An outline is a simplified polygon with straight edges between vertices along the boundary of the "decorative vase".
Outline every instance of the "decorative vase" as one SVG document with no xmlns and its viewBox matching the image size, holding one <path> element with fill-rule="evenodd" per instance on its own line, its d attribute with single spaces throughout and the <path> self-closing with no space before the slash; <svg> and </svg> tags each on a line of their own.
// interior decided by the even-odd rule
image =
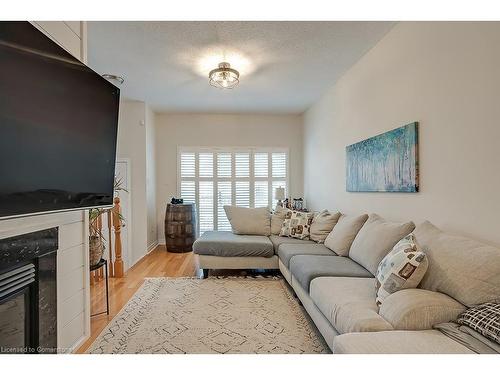
<svg viewBox="0 0 500 375">
<path fill-rule="evenodd" d="M 104 244 L 101 238 L 93 236 L 91 238 L 90 236 L 89 247 L 89 256 L 90 266 L 94 266 L 97 265 L 102 258 L 105 248 Z"/>
</svg>

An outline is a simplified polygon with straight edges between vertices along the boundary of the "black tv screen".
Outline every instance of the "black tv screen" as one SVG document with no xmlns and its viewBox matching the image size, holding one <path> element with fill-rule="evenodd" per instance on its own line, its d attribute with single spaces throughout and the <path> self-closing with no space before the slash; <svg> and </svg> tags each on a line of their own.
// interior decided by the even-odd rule
<svg viewBox="0 0 500 375">
<path fill-rule="evenodd" d="M 63 49 L 28 22 L 0 22 L 0 217 L 4 218 L 14 216 L 62 210 L 112 205 L 120 90 Z"/>
</svg>

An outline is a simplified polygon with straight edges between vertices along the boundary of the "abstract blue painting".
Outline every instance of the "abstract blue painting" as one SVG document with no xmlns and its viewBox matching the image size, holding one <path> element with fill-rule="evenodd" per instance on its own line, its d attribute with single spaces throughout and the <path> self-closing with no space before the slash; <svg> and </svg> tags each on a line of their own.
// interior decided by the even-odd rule
<svg viewBox="0 0 500 375">
<path fill-rule="evenodd" d="M 418 122 L 409 124 L 351 145 L 346 147 L 346 189 L 350 192 L 418 192 Z"/>
</svg>

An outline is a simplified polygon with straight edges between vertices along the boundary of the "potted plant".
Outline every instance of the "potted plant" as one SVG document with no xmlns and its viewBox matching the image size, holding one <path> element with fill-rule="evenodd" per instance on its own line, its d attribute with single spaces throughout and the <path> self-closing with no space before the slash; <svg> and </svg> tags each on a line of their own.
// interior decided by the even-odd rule
<svg viewBox="0 0 500 375">
<path fill-rule="evenodd" d="M 97 265 L 102 258 L 105 248 L 104 244 L 105 240 L 102 230 L 102 224 L 101 216 L 113 210 L 114 208 L 107 209 L 97 208 L 89 209 L 89 248 L 90 266 Z M 114 195 L 116 196 L 119 191 L 124 191 L 128 193 L 126 189 L 122 187 L 123 182 L 120 177 L 115 176 L 114 183 Z M 119 212 L 118 216 L 121 224 L 124 224 L 125 218 Z"/>
</svg>

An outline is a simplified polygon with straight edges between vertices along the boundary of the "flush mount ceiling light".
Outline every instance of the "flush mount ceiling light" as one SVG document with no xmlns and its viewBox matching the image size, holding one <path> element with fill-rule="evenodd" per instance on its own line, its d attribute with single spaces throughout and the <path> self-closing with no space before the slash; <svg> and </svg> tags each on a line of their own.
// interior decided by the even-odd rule
<svg viewBox="0 0 500 375">
<path fill-rule="evenodd" d="M 231 89 L 235 87 L 239 82 L 239 72 L 236 70 L 231 68 L 229 63 L 225 62 L 221 62 L 216 69 L 211 70 L 209 74 L 209 82 L 212 86 L 223 89 Z"/>
<path fill-rule="evenodd" d="M 106 79 L 112 83 L 118 86 L 122 85 L 124 83 L 124 79 L 123 77 L 111 74 L 103 74 L 102 77 Z"/>
</svg>

